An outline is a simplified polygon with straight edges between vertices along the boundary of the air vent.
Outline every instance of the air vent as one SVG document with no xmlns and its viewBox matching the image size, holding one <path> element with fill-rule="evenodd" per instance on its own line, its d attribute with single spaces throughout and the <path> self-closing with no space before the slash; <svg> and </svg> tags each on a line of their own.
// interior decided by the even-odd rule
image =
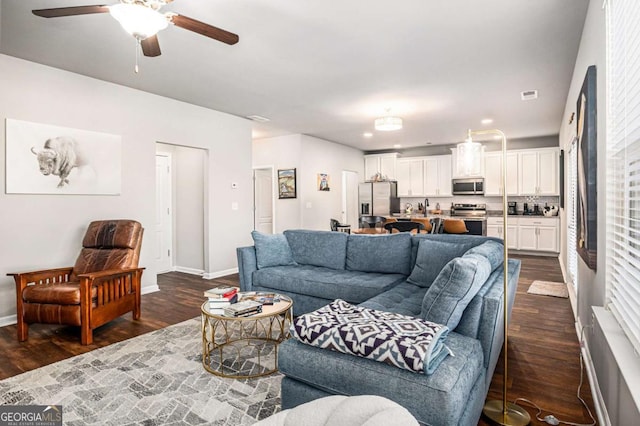
<svg viewBox="0 0 640 426">
<path fill-rule="evenodd" d="M 257 115 L 251 115 L 245 117 L 253 121 L 260 122 L 265 123 L 263 122 L 268 122 L 271 120 L 267 118 Z"/>
<path fill-rule="evenodd" d="M 533 100 L 538 98 L 538 91 L 536 90 L 529 90 L 521 92 L 521 99 L 524 101 L 529 100 Z"/>
</svg>

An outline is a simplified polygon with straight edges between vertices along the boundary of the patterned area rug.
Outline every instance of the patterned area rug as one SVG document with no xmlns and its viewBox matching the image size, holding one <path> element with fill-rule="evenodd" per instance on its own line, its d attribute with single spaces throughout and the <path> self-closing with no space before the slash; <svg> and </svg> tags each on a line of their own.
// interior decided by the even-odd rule
<svg viewBox="0 0 640 426">
<path fill-rule="evenodd" d="M 221 378 L 205 371 L 201 363 L 202 349 L 200 317 L 62 361 L 0 381 L 0 404 L 39 405 L 59 404 L 63 406 L 64 425 L 199 425 L 203 424 L 226 425 L 249 425 L 278 411 L 280 407 L 280 384 L 282 376 L 277 374 L 260 378 L 242 380 Z M 251 370 L 255 367 L 249 357 L 236 364 L 242 369 Z"/>
<path fill-rule="evenodd" d="M 528 289 L 527 293 L 531 294 L 542 295 L 564 298 L 568 298 L 569 295 L 566 283 L 535 280 Z"/>
</svg>

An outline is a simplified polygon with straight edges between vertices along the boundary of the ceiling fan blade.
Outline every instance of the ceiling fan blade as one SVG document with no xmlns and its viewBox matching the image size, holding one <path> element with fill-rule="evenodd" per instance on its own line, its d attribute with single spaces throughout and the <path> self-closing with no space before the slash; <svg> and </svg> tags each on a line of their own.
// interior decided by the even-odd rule
<svg viewBox="0 0 640 426">
<path fill-rule="evenodd" d="M 84 6 L 68 7 L 45 9 L 32 10 L 32 14 L 42 17 L 49 18 L 70 16 L 90 14 L 103 13 L 109 13 L 109 8 L 105 5 L 92 5 L 88 6 Z"/>
<path fill-rule="evenodd" d="M 239 40 L 239 35 L 230 32 L 193 19 L 182 15 L 175 14 L 171 18 L 171 22 L 177 26 L 187 30 L 195 32 L 202 35 L 222 42 L 231 45 L 236 44 Z"/>
<path fill-rule="evenodd" d="M 158 40 L 157 35 L 153 35 L 141 41 L 141 45 L 144 56 L 151 57 L 156 57 L 161 55 L 161 51 Z"/>
</svg>

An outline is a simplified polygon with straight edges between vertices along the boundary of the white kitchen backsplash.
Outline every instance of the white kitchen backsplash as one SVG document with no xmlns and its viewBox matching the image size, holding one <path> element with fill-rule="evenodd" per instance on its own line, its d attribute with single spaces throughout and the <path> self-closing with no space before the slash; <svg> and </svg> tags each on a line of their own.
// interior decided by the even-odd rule
<svg viewBox="0 0 640 426">
<path fill-rule="evenodd" d="M 502 210 L 502 197 L 498 196 L 496 197 L 492 196 L 488 197 L 480 196 L 456 196 L 452 197 L 428 197 L 429 201 L 429 210 L 435 209 L 438 202 L 441 209 L 446 210 L 450 209 L 452 203 L 478 204 L 482 203 L 486 204 L 487 210 Z M 518 210 L 522 210 L 525 202 L 533 208 L 533 204 L 538 204 L 540 208 L 544 207 L 546 203 L 549 207 L 554 206 L 559 206 L 559 196 L 541 196 L 534 199 L 530 197 L 522 196 L 509 196 L 507 201 L 517 202 L 517 206 Z M 413 209 L 417 209 L 419 203 L 425 203 L 425 197 L 402 197 L 400 200 L 400 207 L 404 210 L 408 202 L 412 205 Z"/>
</svg>

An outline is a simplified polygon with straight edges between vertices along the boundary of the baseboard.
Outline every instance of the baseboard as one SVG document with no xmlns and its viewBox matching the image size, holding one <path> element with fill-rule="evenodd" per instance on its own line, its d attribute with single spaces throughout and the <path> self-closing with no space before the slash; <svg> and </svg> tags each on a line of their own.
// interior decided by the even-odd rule
<svg viewBox="0 0 640 426">
<path fill-rule="evenodd" d="M 204 273 L 203 276 L 204 279 L 213 279 L 218 278 L 237 273 L 239 272 L 238 268 L 236 267 L 237 268 L 233 268 L 225 270 L 208 273 Z"/>
<path fill-rule="evenodd" d="M 3 327 L 8 325 L 12 325 L 17 323 L 17 315 L 15 314 L 13 315 L 11 315 L 3 317 L 0 318 L 0 327 Z"/>
<path fill-rule="evenodd" d="M 160 291 L 159 287 L 158 287 L 157 283 L 153 284 L 147 285 L 141 287 L 141 292 L 140 290 L 141 295 L 152 293 L 159 291 Z"/>
<path fill-rule="evenodd" d="M 565 269 L 564 261 L 563 263 L 561 260 L 559 255 L 558 257 L 559 263 L 564 282 L 567 283 L 569 282 L 569 276 Z"/>
<path fill-rule="evenodd" d="M 204 270 L 186 267 L 176 266 L 174 266 L 173 270 L 177 272 L 185 273 L 188 274 L 201 276 L 204 274 Z"/>
<path fill-rule="evenodd" d="M 581 334 L 582 326 L 579 316 L 575 321 L 576 330 L 580 344 L 582 357 L 586 371 L 596 412 L 597 424 L 604 426 L 611 426 L 611 424 L 604 400 L 602 395 L 593 363 L 590 354 L 589 345 L 581 341 Z"/>
</svg>

